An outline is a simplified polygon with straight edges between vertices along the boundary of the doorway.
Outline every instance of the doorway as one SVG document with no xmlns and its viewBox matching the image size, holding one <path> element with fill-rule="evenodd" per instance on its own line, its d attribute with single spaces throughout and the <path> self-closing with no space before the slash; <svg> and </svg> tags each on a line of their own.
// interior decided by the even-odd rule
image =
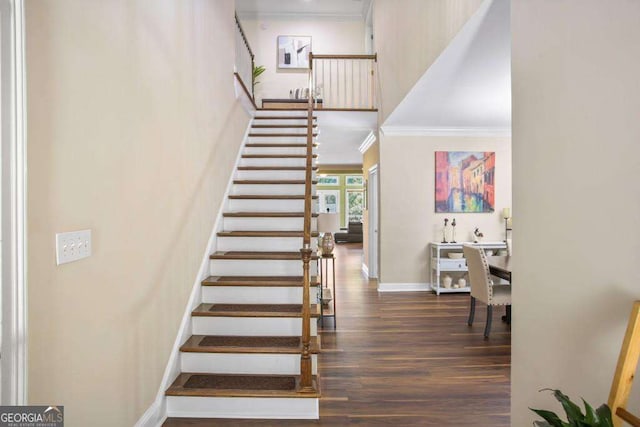
<svg viewBox="0 0 640 427">
<path fill-rule="evenodd" d="M 377 164 L 369 169 L 369 173 L 368 180 L 369 184 L 368 193 L 368 211 L 369 215 L 368 222 L 368 247 L 369 253 L 368 266 L 370 278 L 378 278 L 379 262 L 379 187 L 378 166 Z"/>
</svg>

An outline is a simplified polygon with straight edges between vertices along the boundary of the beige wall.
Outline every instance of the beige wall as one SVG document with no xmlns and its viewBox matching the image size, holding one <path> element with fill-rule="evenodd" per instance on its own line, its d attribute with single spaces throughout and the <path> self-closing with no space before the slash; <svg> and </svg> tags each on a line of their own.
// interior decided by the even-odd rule
<svg viewBox="0 0 640 427">
<path fill-rule="evenodd" d="M 155 397 L 231 171 L 249 118 L 233 96 L 234 1 L 131 1 L 39 0 L 26 2 L 28 121 L 28 275 L 29 333 L 28 376 L 29 404 L 64 404 L 68 426 L 122 426 L 134 424 Z M 93 232 L 93 255 L 86 260 L 55 266 L 55 233 L 90 228 Z"/>
<path fill-rule="evenodd" d="M 470 241 L 474 228 L 479 227 L 488 242 L 504 240 L 504 221 L 501 216 L 501 208 L 511 206 L 511 154 L 510 139 L 506 137 L 465 137 L 387 136 L 382 135 L 380 143 L 381 173 L 381 190 L 380 241 L 381 273 L 380 282 L 384 284 L 429 283 L 428 264 L 428 244 L 432 241 L 441 241 L 443 218 L 455 218 L 457 223 L 456 231 L 457 241 Z M 496 151 L 496 188 L 495 203 L 496 211 L 492 213 L 467 214 L 435 213 L 434 193 L 435 179 L 435 151 Z"/>
<path fill-rule="evenodd" d="M 271 19 L 263 19 L 242 19 L 242 25 L 255 55 L 255 64 L 265 66 L 266 70 L 259 78 L 260 83 L 256 87 L 256 97 L 258 101 L 263 98 L 288 98 L 291 89 L 308 87 L 308 70 L 281 70 L 277 68 L 277 36 L 282 35 L 310 35 L 312 39 L 312 53 L 317 54 L 364 54 L 364 21 L 354 20 L 331 20 L 327 18 L 315 20 Z"/>
<path fill-rule="evenodd" d="M 379 164 L 380 160 L 379 141 L 376 141 L 363 155 L 363 175 L 368 182 L 370 182 L 369 173 L 369 169 L 375 165 Z M 363 215 L 363 263 L 368 269 L 371 263 L 369 259 L 369 205 L 367 200 L 367 209 L 364 210 Z M 368 192 L 371 187 L 369 183 L 369 187 Z"/>
<path fill-rule="evenodd" d="M 559 408 L 548 394 L 537 391 L 545 387 L 559 388 L 575 399 L 583 397 L 595 405 L 606 402 L 632 301 L 640 298 L 640 243 L 637 216 L 640 206 L 637 178 L 640 174 L 640 86 L 637 81 L 640 74 L 640 2 L 630 1 L 567 0 L 560 2 L 537 2 L 514 0 L 512 4 L 512 26 L 514 215 L 517 239 L 514 243 L 514 269 L 512 347 L 512 426 L 531 425 L 532 416 L 527 407 Z M 635 412 L 640 406 L 640 400 L 635 398 L 628 404 Z"/>
<path fill-rule="evenodd" d="M 374 38 L 375 50 L 378 55 L 378 64 L 380 88 L 380 124 L 384 121 L 450 42 L 481 4 L 482 0 L 374 0 Z"/>
</svg>

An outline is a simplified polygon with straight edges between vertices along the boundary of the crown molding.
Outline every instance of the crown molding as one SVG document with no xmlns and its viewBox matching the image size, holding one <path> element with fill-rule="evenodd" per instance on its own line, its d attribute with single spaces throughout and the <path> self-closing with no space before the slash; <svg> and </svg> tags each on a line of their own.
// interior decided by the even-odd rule
<svg viewBox="0 0 640 427">
<path fill-rule="evenodd" d="M 377 139 L 373 131 L 371 131 L 363 142 L 360 146 L 359 149 L 360 153 L 364 154 L 375 142 Z"/>
<path fill-rule="evenodd" d="M 422 127 L 400 126 L 381 126 L 380 131 L 383 136 L 460 136 L 483 137 L 511 137 L 511 128 L 494 128 L 472 127 L 453 127 L 449 128 L 443 127 Z"/>
<path fill-rule="evenodd" d="M 238 11 L 237 14 L 240 19 L 256 20 L 260 19 L 265 20 L 319 20 L 342 21 L 364 21 L 365 17 L 361 14 L 316 13 L 304 12 L 265 12 L 243 11 Z"/>
</svg>

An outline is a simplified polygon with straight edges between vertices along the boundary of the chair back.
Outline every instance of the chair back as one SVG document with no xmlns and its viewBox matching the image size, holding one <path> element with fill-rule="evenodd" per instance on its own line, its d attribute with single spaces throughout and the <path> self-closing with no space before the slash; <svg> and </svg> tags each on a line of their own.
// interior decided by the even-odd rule
<svg viewBox="0 0 640 427">
<path fill-rule="evenodd" d="M 492 283 L 490 277 L 489 269 L 484 250 L 464 243 L 463 248 L 463 252 L 467 263 L 471 292 L 471 296 L 487 304 L 490 303 L 491 293 L 491 289 L 490 288 Z"/>
</svg>

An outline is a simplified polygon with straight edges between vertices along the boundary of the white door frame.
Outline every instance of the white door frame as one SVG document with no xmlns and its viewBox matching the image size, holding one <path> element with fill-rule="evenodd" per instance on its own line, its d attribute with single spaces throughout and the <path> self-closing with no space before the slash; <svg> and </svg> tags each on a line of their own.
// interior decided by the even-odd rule
<svg viewBox="0 0 640 427">
<path fill-rule="evenodd" d="M 27 401 L 27 337 L 26 244 L 26 112 L 24 38 L 24 0 L 0 0 L 0 74 L 1 94 L 0 98 L 1 112 L 1 155 L 2 231 L 2 339 L 0 369 L 1 401 L 2 405 L 24 405 Z"/>
<path fill-rule="evenodd" d="M 377 163 L 368 170 L 368 221 L 368 244 L 369 248 L 368 257 L 368 270 L 370 278 L 378 278 L 379 274 L 379 187 L 379 168 Z"/>
</svg>

